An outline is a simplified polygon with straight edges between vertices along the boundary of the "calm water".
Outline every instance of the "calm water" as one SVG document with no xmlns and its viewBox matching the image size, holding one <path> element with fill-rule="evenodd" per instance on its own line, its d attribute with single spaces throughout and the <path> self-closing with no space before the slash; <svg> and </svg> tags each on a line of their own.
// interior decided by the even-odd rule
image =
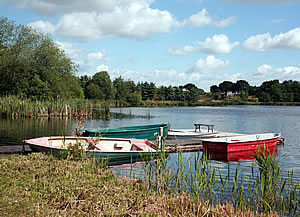
<svg viewBox="0 0 300 217">
<path fill-rule="evenodd" d="M 83 126 L 87 128 L 122 127 L 122 126 L 139 125 L 158 123 L 170 123 L 172 129 L 192 129 L 194 123 L 201 123 L 214 124 L 216 130 L 220 131 L 250 134 L 254 133 L 279 132 L 285 140 L 285 145 L 279 147 L 278 155 L 280 159 L 281 167 L 286 171 L 294 170 L 296 177 L 300 178 L 300 107 L 251 106 L 230 106 L 228 107 L 180 107 L 158 108 L 114 108 L 110 110 L 113 112 L 120 112 L 135 115 L 147 116 L 145 117 L 117 119 L 113 119 L 108 121 L 100 120 L 88 120 L 84 122 Z M 72 130 L 77 127 L 76 121 L 69 119 L 62 120 L 58 119 L 48 120 L 49 119 L 26 120 L 6 120 L 0 119 L 0 145 L 20 145 L 23 139 L 43 136 L 58 135 L 72 135 Z M 213 161 L 214 164 L 220 168 L 227 168 L 227 162 L 221 162 Z M 251 161 L 241 162 L 242 169 L 246 172 L 249 165 L 251 165 Z M 178 158 L 177 154 L 171 154 L 170 164 L 176 164 Z M 182 158 L 187 159 L 193 157 L 196 153 L 185 153 Z"/>
</svg>

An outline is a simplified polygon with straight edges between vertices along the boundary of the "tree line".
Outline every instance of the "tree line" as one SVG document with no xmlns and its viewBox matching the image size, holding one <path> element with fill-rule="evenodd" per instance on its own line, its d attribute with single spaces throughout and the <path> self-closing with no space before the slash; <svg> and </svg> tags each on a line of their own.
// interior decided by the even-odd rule
<svg viewBox="0 0 300 217">
<path fill-rule="evenodd" d="M 225 98 L 229 96 L 240 96 L 242 99 L 247 100 L 249 96 L 257 98 L 259 102 L 300 102 L 300 82 L 298 81 L 288 80 L 281 82 L 278 80 L 272 80 L 263 82 L 260 86 L 251 86 L 247 81 L 243 80 L 238 80 L 237 82 L 225 81 L 222 82 L 218 85 L 213 85 L 210 87 L 210 91 L 212 94 L 213 98 L 218 99 Z"/>
<path fill-rule="evenodd" d="M 85 75 L 80 77 L 76 76 L 78 70 L 78 66 L 66 54 L 51 38 L 50 36 L 39 33 L 24 25 L 18 25 L 3 16 L 0 19 L 0 96 L 14 95 L 20 97 L 29 98 L 39 100 L 79 98 L 95 99 L 104 101 L 111 100 L 116 100 L 122 104 L 135 105 L 140 105 L 142 101 L 152 100 L 163 101 L 197 102 L 200 95 L 206 94 L 203 89 L 199 88 L 194 84 L 190 83 L 180 86 L 161 86 L 157 87 L 153 82 L 138 82 L 137 84 L 130 80 L 125 80 L 121 76 L 112 80 L 107 71 L 98 72 L 92 76 Z M 230 81 L 224 81 L 218 85 L 211 85 L 210 90 L 211 94 L 214 99 L 221 99 L 231 96 L 238 96 L 243 100 L 248 100 L 249 96 L 256 98 L 259 102 L 300 102 L 300 85 L 299 81 L 285 81 L 281 83 L 277 80 L 267 81 L 263 82 L 261 86 L 251 86 L 246 80 L 240 80 L 234 83 Z"/>
<path fill-rule="evenodd" d="M 196 85 L 189 83 L 183 86 L 162 86 L 158 87 L 152 82 L 139 82 L 136 84 L 130 80 L 124 80 L 121 76 L 116 78 L 112 81 L 107 71 L 101 71 L 90 77 L 86 75 L 80 77 L 80 84 L 84 91 L 85 97 L 89 99 L 112 100 L 116 100 L 122 103 L 125 103 L 133 105 L 139 105 L 141 101 L 150 100 L 173 101 L 196 102 L 200 94 L 204 93 L 203 89 L 199 89 Z"/>
</svg>

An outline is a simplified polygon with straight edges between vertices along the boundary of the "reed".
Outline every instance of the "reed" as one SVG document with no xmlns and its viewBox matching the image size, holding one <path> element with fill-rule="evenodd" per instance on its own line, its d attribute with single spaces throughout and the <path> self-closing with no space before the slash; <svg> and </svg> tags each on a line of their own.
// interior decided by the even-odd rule
<svg viewBox="0 0 300 217">
<path fill-rule="evenodd" d="M 80 99 L 74 99 L 62 100 L 64 99 L 38 101 L 30 99 L 25 99 L 14 96 L 8 96 L 4 97 L 0 97 L 0 116 L 7 118 L 23 118 L 46 117 L 75 117 L 77 116 L 92 117 L 95 105 L 92 101 L 88 100 Z M 104 103 L 96 104 L 100 107 L 104 105 Z"/>
<path fill-rule="evenodd" d="M 300 215 L 300 209 L 299 193 L 300 189 L 300 181 L 294 182 L 293 173 L 289 173 L 288 179 L 284 178 L 280 168 L 279 161 L 274 155 L 266 154 L 265 149 L 256 153 L 256 161 L 252 166 L 252 175 L 241 175 L 241 170 L 238 163 L 232 175 L 232 171 L 228 163 L 227 174 L 224 176 L 218 169 L 212 166 L 206 153 L 204 152 L 202 156 L 198 153 L 193 157 L 185 161 L 183 160 L 182 153 L 178 152 L 178 161 L 176 166 L 171 167 L 163 160 L 158 161 L 150 167 L 144 166 L 145 172 L 144 183 L 147 190 L 151 189 L 168 192 L 173 192 L 181 194 L 190 194 L 198 201 L 205 204 L 233 204 L 236 210 L 242 210 L 240 211 L 250 210 L 256 213 L 264 213 L 270 215 L 276 212 L 281 215 Z"/>
</svg>

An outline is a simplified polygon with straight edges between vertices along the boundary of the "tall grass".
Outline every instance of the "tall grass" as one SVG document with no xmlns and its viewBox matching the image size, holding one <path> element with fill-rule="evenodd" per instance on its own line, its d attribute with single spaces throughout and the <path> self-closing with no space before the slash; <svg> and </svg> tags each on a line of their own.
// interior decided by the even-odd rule
<svg viewBox="0 0 300 217">
<path fill-rule="evenodd" d="M 0 97 L 0 116 L 8 118 L 21 118 L 44 117 L 65 117 L 80 116 L 91 117 L 93 114 L 93 109 L 95 106 L 95 104 L 88 100 L 78 99 L 73 99 L 65 100 L 61 99 L 44 101 L 39 101 L 28 99 L 24 99 L 13 96 L 9 96 L 5 97 Z"/>
<path fill-rule="evenodd" d="M 280 168 L 279 161 L 273 154 L 266 154 L 263 150 L 256 154 L 255 162 L 252 166 L 252 175 L 241 174 L 241 170 L 238 163 L 233 173 L 228 163 L 227 175 L 222 174 L 220 170 L 212 166 L 206 153 L 202 155 L 198 153 L 194 157 L 184 161 L 181 153 L 178 154 L 178 164 L 174 167 L 168 166 L 164 157 L 160 160 L 150 166 L 144 167 L 145 171 L 145 183 L 148 188 L 152 188 L 156 190 L 163 191 L 173 192 L 181 194 L 190 194 L 198 201 L 204 204 L 233 204 L 236 210 L 250 210 L 256 213 L 261 213 L 270 214 L 276 212 L 280 215 L 300 215 L 300 200 L 299 196 L 300 188 L 300 181 L 295 181 L 293 173 L 289 173 L 288 177 L 283 177 L 282 172 Z"/>
</svg>

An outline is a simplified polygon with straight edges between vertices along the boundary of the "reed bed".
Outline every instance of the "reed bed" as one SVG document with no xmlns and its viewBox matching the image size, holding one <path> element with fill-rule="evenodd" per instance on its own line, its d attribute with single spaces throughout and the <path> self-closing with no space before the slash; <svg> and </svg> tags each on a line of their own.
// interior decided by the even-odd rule
<svg viewBox="0 0 300 217">
<path fill-rule="evenodd" d="M 188 194 L 196 200 L 204 204 L 220 204 L 226 206 L 230 204 L 234 207 L 235 211 L 250 211 L 257 214 L 259 213 L 269 215 L 278 214 L 276 215 L 300 216 L 300 180 L 294 180 L 293 172 L 289 173 L 288 177 L 283 177 L 278 158 L 271 154 L 266 154 L 265 149 L 256 154 L 255 162 L 252 166 L 252 175 L 241 175 L 241 170 L 238 164 L 234 171 L 232 172 L 228 163 L 227 175 L 221 174 L 220 170 L 212 166 L 206 153 L 202 155 L 198 153 L 195 157 L 184 162 L 181 153 L 179 153 L 179 159 L 176 166 L 168 167 L 165 159 L 151 163 L 144 169 L 145 179 L 145 186 L 150 186 L 156 192 L 170 192 L 182 195 Z"/>
<path fill-rule="evenodd" d="M 0 97 L 0 116 L 7 118 L 22 118 L 45 117 L 77 117 L 79 116 L 92 117 L 93 113 L 93 108 L 97 106 L 92 102 L 88 100 L 78 99 L 63 100 L 61 99 L 44 101 L 40 101 L 28 99 L 23 99 L 18 97 L 12 96 L 5 97 Z"/>
</svg>

